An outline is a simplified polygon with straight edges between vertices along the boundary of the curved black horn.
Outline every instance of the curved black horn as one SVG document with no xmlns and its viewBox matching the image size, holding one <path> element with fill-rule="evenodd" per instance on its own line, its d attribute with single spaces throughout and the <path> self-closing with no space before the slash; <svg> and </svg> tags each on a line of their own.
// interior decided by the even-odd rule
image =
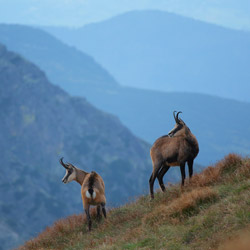
<svg viewBox="0 0 250 250">
<path fill-rule="evenodd" d="M 176 119 L 175 113 L 178 111 L 173 111 L 173 115 L 176 122 L 177 122 Z"/>
<path fill-rule="evenodd" d="M 178 124 L 179 120 L 178 115 L 183 112 L 180 111 L 178 112 L 177 112 L 176 116 L 177 122 Z"/>
<path fill-rule="evenodd" d="M 63 161 L 63 157 L 59 160 L 60 163 L 64 168 L 68 169 L 68 167 Z"/>
</svg>

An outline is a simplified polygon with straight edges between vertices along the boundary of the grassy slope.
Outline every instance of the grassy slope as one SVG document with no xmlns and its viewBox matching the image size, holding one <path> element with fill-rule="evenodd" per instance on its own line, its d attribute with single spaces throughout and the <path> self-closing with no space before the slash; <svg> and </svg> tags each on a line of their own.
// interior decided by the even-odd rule
<svg viewBox="0 0 250 250">
<path fill-rule="evenodd" d="M 165 193 L 158 192 L 154 200 L 150 201 L 148 195 L 140 197 L 137 201 L 109 211 L 107 220 L 103 221 L 98 225 L 95 219 L 95 212 L 93 209 L 94 226 L 92 232 L 88 234 L 84 215 L 74 215 L 56 222 L 53 226 L 48 228 L 36 238 L 28 242 L 21 248 L 26 249 L 139 249 L 207 249 L 229 249 L 228 245 L 224 245 L 227 241 L 233 237 L 233 241 L 237 245 L 237 249 L 244 249 L 244 247 L 240 248 L 240 244 L 250 245 L 249 235 L 250 229 L 250 159 L 241 157 L 234 154 L 230 154 L 214 166 L 206 169 L 200 174 L 194 176 L 191 182 L 182 190 L 177 185 L 169 186 Z"/>
</svg>

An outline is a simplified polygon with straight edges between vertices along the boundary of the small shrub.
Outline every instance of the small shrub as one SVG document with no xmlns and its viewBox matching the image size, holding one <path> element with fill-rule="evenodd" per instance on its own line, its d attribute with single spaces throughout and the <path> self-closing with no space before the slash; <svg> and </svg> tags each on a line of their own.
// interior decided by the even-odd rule
<svg viewBox="0 0 250 250">
<path fill-rule="evenodd" d="M 201 187 L 210 185 L 222 180 L 226 180 L 225 176 L 230 174 L 230 178 L 235 178 L 235 173 L 240 170 L 237 170 L 242 168 L 243 159 L 239 155 L 235 154 L 230 154 L 226 156 L 225 157 L 225 158 L 220 161 L 212 167 L 212 166 L 207 167 L 202 173 L 194 175 L 190 183 L 191 187 Z M 248 171 L 245 168 L 244 171 Z"/>
<path fill-rule="evenodd" d="M 232 153 L 228 155 L 222 160 L 218 163 L 217 162 L 217 166 L 221 169 L 221 173 L 224 174 L 228 173 L 232 173 L 237 169 L 235 168 L 239 168 L 242 162 L 242 157 L 236 154 L 232 154 Z"/>
<path fill-rule="evenodd" d="M 215 201 L 218 196 L 218 193 L 212 189 L 208 187 L 204 187 L 206 188 L 192 190 L 191 192 L 185 193 L 179 198 L 172 202 L 168 207 L 169 215 L 174 216 L 192 216 L 193 214 L 197 214 L 199 211 L 201 206 L 206 203 L 213 202 Z"/>
</svg>

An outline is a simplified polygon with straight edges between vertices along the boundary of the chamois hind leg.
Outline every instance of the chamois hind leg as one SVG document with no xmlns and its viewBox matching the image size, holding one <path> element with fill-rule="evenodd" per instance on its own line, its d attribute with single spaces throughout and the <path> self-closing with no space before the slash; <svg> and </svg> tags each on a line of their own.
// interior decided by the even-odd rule
<svg viewBox="0 0 250 250">
<path fill-rule="evenodd" d="M 88 227 L 89 231 L 91 231 L 92 222 L 91 219 L 89 211 L 90 205 L 87 205 L 85 208 L 85 212 L 87 217 Z"/>
<path fill-rule="evenodd" d="M 182 182 L 181 186 L 184 186 L 185 176 L 186 178 L 185 171 L 185 163 L 182 163 L 180 166 L 181 173 L 182 177 Z"/>
<path fill-rule="evenodd" d="M 193 159 L 189 161 L 188 162 L 189 173 L 189 177 L 191 180 L 193 173 Z"/>
<path fill-rule="evenodd" d="M 169 170 L 170 166 L 169 166 L 165 164 L 164 166 L 163 164 L 163 166 L 158 173 L 157 178 L 160 186 L 163 192 L 165 191 L 165 186 L 163 182 L 163 178 L 166 172 Z"/>
<path fill-rule="evenodd" d="M 102 211 L 105 218 L 107 217 L 106 214 L 105 203 L 101 203 Z"/>
<path fill-rule="evenodd" d="M 160 169 L 160 166 L 155 167 L 152 169 L 154 169 L 152 174 L 149 180 L 150 191 L 151 199 L 154 199 L 154 192 L 153 190 L 154 182 Z"/>
<path fill-rule="evenodd" d="M 101 215 L 101 205 L 97 205 L 97 220 L 100 221 L 102 216 Z"/>
</svg>

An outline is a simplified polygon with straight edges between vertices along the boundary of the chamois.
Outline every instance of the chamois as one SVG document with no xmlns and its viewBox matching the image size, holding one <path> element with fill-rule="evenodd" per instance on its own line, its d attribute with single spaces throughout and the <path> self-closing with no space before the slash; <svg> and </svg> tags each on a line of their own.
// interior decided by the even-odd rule
<svg viewBox="0 0 250 250">
<path fill-rule="evenodd" d="M 93 171 L 90 173 L 84 171 L 76 167 L 69 163 L 65 163 L 63 162 L 63 158 L 60 159 L 60 164 L 66 169 L 66 173 L 63 179 L 62 180 L 63 183 L 68 183 L 74 180 L 74 181 L 78 182 L 81 186 L 81 193 L 83 205 L 87 218 L 89 231 L 91 231 L 92 222 L 91 219 L 89 209 L 91 204 L 97 206 L 97 217 L 99 221 L 101 218 L 101 209 L 102 207 L 102 212 L 105 218 L 106 218 L 106 211 L 105 206 L 106 202 L 105 193 L 105 187 L 104 182 L 100 175 Z"/>
<path fill-rule="evenodd" d="M 199 147 L 198 142 L 195 136 L 191 132 L 182 119 L 179 118 L 178 115 L 183 112 L 179 111 L 175 117 L 175 110 L 173 114 L 176 122 L 175 126 L 168 134 L 157 139 L 154 143 L 150 150 L 150 154 L 152 162 L 153 168 L 152 174 L 149 180 L 150 192 L 151 198 L 154 199 L 154 193 L 153 189 L 155 178 L 157 177 L 160 186 L 163 192 L 165 191 L 165 187 L 163 181 L 163 177 L 168 170 L 172 166 L 180 166 L 181 173 L 182 177 L 182 186 L 184 186 L 185 174 L 185 163 L 188 162 L 189 174 L 190 179 L 193 173 L 193 162 L 199 151 Z"/>
</svg>

